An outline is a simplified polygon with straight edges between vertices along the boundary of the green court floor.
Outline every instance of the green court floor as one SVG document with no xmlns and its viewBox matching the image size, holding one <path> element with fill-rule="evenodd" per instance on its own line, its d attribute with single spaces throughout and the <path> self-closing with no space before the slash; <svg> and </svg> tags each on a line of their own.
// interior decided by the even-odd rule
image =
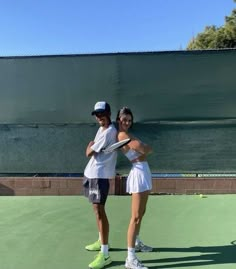
<svg viewBox="0 0 236 269">
<path fill-rule="evenodd" d="M 0 197 L 0 269 L 86 269 L 96 253 L 89 252 L 84 249 L 85 245 L 96 240 L 98 235 L 96 229 L 94 217 L 91 206 L 83 196 L 56 196 L 46 197 L 40 196 L 28 197 Z M 154 247 L 154 251 L 150 253 L 138 253 L 139 257 L 148 268 L 193 268 L 197 269 L 208 268 L 213 269 L 236 268 L 236 247 L 233 243 L 236 239 L 236 195 L 210 195 L 205 198 L 201 198 L 197 195 L 159 195 L 150 197 L 146 214 L 143 221 L 141 236 L 144 242 Z M 110 253 L 114 262 L 106 268 L 124 268 L 124 261 L 126 257 L 126 233 L 130 211 L 130 196 L 110 196 L 107 205 L 107 210 L 110 221 L 110 242 L 112 249 Z"/>
</svg>

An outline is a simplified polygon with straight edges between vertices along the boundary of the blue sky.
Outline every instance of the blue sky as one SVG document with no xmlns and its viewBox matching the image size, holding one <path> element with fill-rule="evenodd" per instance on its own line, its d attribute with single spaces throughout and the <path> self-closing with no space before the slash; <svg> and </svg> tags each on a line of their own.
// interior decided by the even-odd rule
<svg viewBox="0 0 236 269">
<path fill-rule="evenodd" d="M 124 52 L 151 51 L 163 51 L 185 49 L 190 39 L 198 33 L 204 30 L 205 26 L 210 25 L 220 26 L 224 24 L 224 19 L 226 15 L 230 15 L 233 8 L 236 8 L 236 4 L 231 0 L 92 0 L 0 0 L 0 56 L 41 55 L 97 53 Z"/>
</svg>

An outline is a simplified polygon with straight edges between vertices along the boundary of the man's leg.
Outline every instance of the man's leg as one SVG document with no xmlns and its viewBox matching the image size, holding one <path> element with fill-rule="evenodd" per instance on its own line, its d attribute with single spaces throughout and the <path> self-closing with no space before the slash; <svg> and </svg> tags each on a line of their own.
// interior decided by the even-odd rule
<svg viewBox="0 0 236 269">
<path fill-rule="evenodd" d="M 109 230 L 109 224 L 107 216 L 105 210 L 105 205 L 99 204 L 93 204 L 93 209 L 95 214 L 98 230 L 100 234 L 100 236 L 101 244 L 106 245 L 108 244 Z"/>
<path fill-rule="evenodd" d="M 112 262 L 108 252 L 108 246 L 109 228 L 109 224 L 105 209 L 105 205 L 108 194 L 109 188 L 109 180 L 101 179 L 98 182 L 100 198 L 99 202 L 97 201 L 93 201 L 93 208 L 95 215 L 98 229 L 100 238 L 101 250 L 98 254 L 93 262 L 89 264 L 89 268 L 93 269 L 97 269 L 104 268 L 104 267 Z"/>
<path fill-rule="evenodd" d="M 109 179 L 91 179 L 90 182 L 90 191 L 91 195 L 89 197 L 89 201 L 93 204 L 93 208 L 96 218 L 97 227 L 98 227 L 99 236 L 98 240 L 91 244 L 86 246 L 85 249 L 91 251 L 97 251 L 101 250 L 101 245 L 106 245 L 108 244 L 109 224 L 105 210 L 105 204 L 108 196 L 109 188 Z"/>
<path fill-rule="evenodd" d="M 85 247 L 88 250 L 93 251 L 97 251 L 101 250 L 101 246 L 104 245 L 108 245 L 109 229 L 109 224 L 107 216 L 105 210 L 105 205 L 99 204 L 93 204 L 93 209 L 95 214 L 97 226 L 99 234 L 99 239 L 95 242 L 92 244 Z"/>
</svg>

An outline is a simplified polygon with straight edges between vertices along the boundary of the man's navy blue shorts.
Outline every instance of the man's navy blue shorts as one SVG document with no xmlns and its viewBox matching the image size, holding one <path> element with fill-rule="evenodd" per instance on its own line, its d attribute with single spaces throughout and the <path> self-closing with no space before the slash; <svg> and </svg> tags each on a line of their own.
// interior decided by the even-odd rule
<svg viewBox="0 0 236 269">
<path fill-rule="evenodd" d="M 104 178 L 92 178 L 92 179 L 84 177 L 83 182 L 84 189 L 84 193 L 85 197 L 87 197 L 91 203 L 105 205 L 109 191 L 109 185 L 110 187 L 109 180 L 110 179 Z"/>
</svg>

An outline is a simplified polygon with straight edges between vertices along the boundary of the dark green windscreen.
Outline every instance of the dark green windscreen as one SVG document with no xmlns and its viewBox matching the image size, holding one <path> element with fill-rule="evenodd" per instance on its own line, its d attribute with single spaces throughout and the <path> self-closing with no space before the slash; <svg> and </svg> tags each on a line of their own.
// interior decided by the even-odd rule
<svg viewBox="0 0 236 269">
<path fill-rule="evenodd" d="M 235 137 L 236 127 L 235 123 L 236 113 L 236 81 L 235 77 L 236 63 L 236 50 L 219 50 L 217 51 L 190 51 L 168 52 L 138 53 L 127 53 L 87 55 L 42 56 L 32 57 L 8 57 L 0 58 L 0 105 L 1 109 L 0 118 L 0 173 L 82 173 L 87 161 L 84 153 L 87 143 L 94 137 L 97 127 L 91 113 L 95 102 L 99 100 L 106 100 L 112 105 L 112 117 L 114 121 L 118 109 L 123 106 L 129 106 L 134 113 L 135 123 L 133 132 L 142 139 L 153 146 L 154 152 L 149 159 L 150 165 L 153 172 L 236 172 L 236 141 Z M 124 157 L 119 155 L 117 167 L 118 172 L 125 173 L 129 170 L 130 166 L 128 162 Z"/>
<path fill-rule="evenodd" d="M 231 123 L 213 124 L 142 124 L 138 123 L 134 125 L 133 133 L 152 146 L 154 151 L 148 158 L 152 171 L 166 173 L 171 172 L 175 173 L 204 172 L 236 172 L 236 125 Z M 0 158 L 0 163 L 1 173 L 82 173 L 88 160 L 85 156 L 85 151 L 88 141 L 92 140 L 98 127 L 93 124 L 80 124 L 82 125 L 60 126 L 45 125 L 43 126 L 1 126 L 0 131 L 0 145 L 1 149 Z M 123 174 L 128 172 L 130 165 L 127 159 L 119 153 L 117 168 L 117 172 Z"/>
<path fill-rule="evenodd" d="M 209 119 L 236 118 L 236 101 L 236 82 L 235 78 L 236 62 L 236 50 L 220 50 L 218 51 L 206 51 L 196 52 L 192 51 L 157 53 L 141 53 L 94 55 L 57 56 L 5 58 L 0 58 L 0 123 L 14 124 L 37 123 L 85 123 L 94 122 L 89 113 L 96 101 L 105 99 L 111 104 L 114 114 L 122 106 L 126 105 L 132 108 L 137 122 L 169 119 L 179 120 L 194 119 Z"/>
</svg>

